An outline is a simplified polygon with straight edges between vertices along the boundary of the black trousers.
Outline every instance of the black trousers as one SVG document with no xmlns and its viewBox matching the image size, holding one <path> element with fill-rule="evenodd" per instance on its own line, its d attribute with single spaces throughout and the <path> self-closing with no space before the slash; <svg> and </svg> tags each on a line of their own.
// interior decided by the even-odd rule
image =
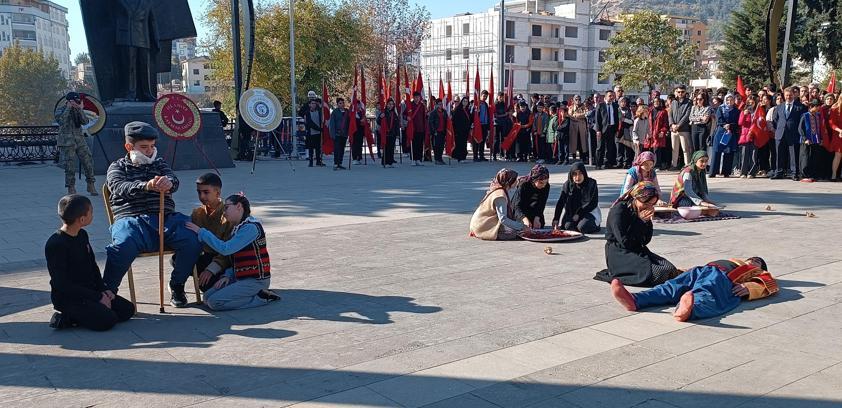
<svg viewBox="0 0 842 408">
<path fill-rule="evenodd" d="M 443 161 L 443 154 L 445 146 L 445 132 L 434 132 L 432 136 L 432 141 L 435 161 Z"/>
<path fill-rule="evenodd" d="M 709 129 L 706 124 L 698 125 L 700 124 L 695 124 L 691 126 L 691 139 L 692 147 L 694 152 L 700 150 L 705 150 L 707 145 L 706 140 L 709 134 Z"/>
<path fill-rule="evenodd" d="M 485 147 L 488 140 L 489 124 L 485 124 L 481 126 L 482 138 L 482 142 L 478 143 L 472 141 L 473 158 L 476 160 L 485 158 Z"/>
<path fill-rule="evenodd" d="M 347 142 L 347 137 L 337 136 L 334 140 L 334 165 L 341 166 L 344 158 L 345 150 Z"/>
<path fill-rule="evenodd" d="M 615 142 L 616 128 L 611 126 L 604 132 L 602 132 L 601 137 L 597 137 L 597 147 L 596 166 L 612 166 L 616 164 L 615 161 L 617 154 Z"/>
<path fill-rule="evenodd" d="M 824 150 L 824 148 L 820 145 L 810 144 L 801 146 L 800 151 L 800 159 L 799 161 L 801 177 L 814 179 L 818 178 L 817 169 L 817 161 L 820 157 L 819 149 Z"/>
<path fill-rule="evenodd" d="M 117 295 L 111 302 L 111 309 L 98 302 L 86 301 L 64 303 L 54 307 L 67 318 L 79 325 L 88 329 L 96 331 L 105 331 L 111 329 L 119 322 L 123 322 L 129 320 L 135 313 L 135 306 L 128 300 Z"/>
<path fill-rule="evenodd" d="M 491 151 L 492 157 L 496 158 L 497 155 L 501 153 L 501 146 L 502 142 L 508 134 L 511 129 L 511 121 L 500 123 L 495 124 L 495 133 L 491 147 Z"/>
<path fill-rule="evenodd" d="M 757 150 L 753 143 L 748 143 L 748 144 L 740 146 L 741 153 L 740 164 L 740 176 L 756 175 L 757 161 Z M 751 171 L 755 168 L 754 172 Z"/>
<path fill-rule="evenodd" d="M 396 163 L 394 157 L 396 140 L 398 135 L 386 135 L 386 142 L 385 151 L 382 157 L 382 165 L 391 165 Z"/>
<path fill-rule="evenodd" d="M 566 221 L 562 227 L 565 230 L 569 230 L 576 231 L 580 232 L 584 234 L 592 234 L 596 233 L 600 231 L 600 227 L 596 225 L 594 216 L 591 214 L 586 214 L 578 221 L 571 221 L 573 220 Z"/>
<path fill-rule="evenodd" d="M 426 134 L 422 132 L 415 132 L 411 144 L 412 160 L 423 161 L 424 146 Z"/>
<path fill-rule="evenodd" d="M 451 157 L 456 160 L 465 160 L 467 157 L 467 144 L 470 137 L 470 131 L 468 130 L 462 131 L 456 129 L 454 137 L 455 141 L 455 145 Z"/>
<path fill-rule="evenodd" d="M 517 140 L 517 158 L 525 161 L 528 157 L 532 149 L 531 133 L 530 130 L 522 130 L 518 133 Z"/>
<path fill-rule="evenodd" d="M 755 146 L 753 154 L 753 165 L 749 171 L 749 175 L 756 175 L 760 171 L 770 171 L 770 163 L 771 143 L 767 143 L 767 144 L 760 148 L 758 148 Z"/>
<path fill-rule="evenodd" d="M 351 152 L 352 156 L 352 160 L 356 160 L 359 161 L 363 160 L 362 150 L 364 138 L 363 131 L 361 128 L 355 134 L 352 141 Z"/>
<path fill-rule="evenodd" d="M 798 167 L 799 152 L 800 144 L 791 144 L 785 139 L 775 140 L 776 154 L 776 167 L 775 176 L 781 176 L 788 175 L 792 177 L 797 177 L 799 166 Z"/>
<path fill-rule="evenodd" d="M 310 164 L 315 159 L 317 163 L 322 163 L 322 156 L 321 135 L 308 135 L 306 141 L 306 142 Z"/>
</svg>

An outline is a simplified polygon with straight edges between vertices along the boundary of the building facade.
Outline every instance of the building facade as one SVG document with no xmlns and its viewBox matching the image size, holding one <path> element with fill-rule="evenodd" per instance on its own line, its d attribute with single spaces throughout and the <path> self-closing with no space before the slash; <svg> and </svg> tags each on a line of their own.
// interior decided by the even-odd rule
<svg viewBox="0 0 842 408">
<path fill-rule="evenodd" d="M 51 56 L 57 59 L 59 66 L 66 78 L 70 79 L 71 73 L 71 64 L 69 43 L 68 24 L 66 17 L 68 9 L 51 1 L 43 0 L 0 0 L 0 53 L 15 43 L 25 48 L 39 50 L 46 56 Z"/>
<path fill-rule="evenodd" d="M 203 94 L 211 91 L 212 82 L 211 78 L 213 71 L 208 58 L 203 56 L 198 56 L 181 62 L 182 84 L 182 91 L 188 94 Z"/>
<path fill-rule="evenodd" d="M 439 76 L 446 85 L 449 79 L 454 93 L 463 94 L 466 90 L 466 69 L 469 78 L 471 93 L 477 65 L 480 73 L 482 89 L 487 89 L 490 71 L 494 70 L 496 91 L 502 90 L 509 76 L 513 74 L 514 93 L 531 94 L 536 93 L 567 100 L 578 94 L 584 95 L 608 89 L 614 75 L 602 79 L 599 74 L 604 61 L 603 51 L 610 46 L 609 39 L 620 29 L 617 24 L 599 19 L 592 15 L 589 1 L 577 0 L 556 1 L 511 1 L 506 3 L 504 27 L 501 31 L 501 14 L 499 8 L 490 9 L 484 13 L 464 14 L 433 20 L 429 38 L 423 41 L 421 49 L 421 69 L 434 95 L 438 92 Z M 505 63 L 506 73 L 502 79 L 498 76 L 500 63 Z M 500 38 L 503 30 L 503 55 L 500 54 Z"/>
<path fill-rule="evenodd" d="M 701 67 L 705 58 L 705 52 L 709 49 L 708 38 L 708 29 L 707 24 L 696 18 L 684 16 L 661 16 L 669 21 L 671 25 L 676 28 L 681 32 L 684 41 L 697 46 L 696 55 L 696 66 Z"/>
<path fill-rule="evenodd" d="M 195 37 L 191 38 L 176 39 L 172 43 L 172 55 L 175 60 L 179 62 L 182 62 L 189 59 L 195 58 L 196 56 L 197 41 Z"/>
</svg>

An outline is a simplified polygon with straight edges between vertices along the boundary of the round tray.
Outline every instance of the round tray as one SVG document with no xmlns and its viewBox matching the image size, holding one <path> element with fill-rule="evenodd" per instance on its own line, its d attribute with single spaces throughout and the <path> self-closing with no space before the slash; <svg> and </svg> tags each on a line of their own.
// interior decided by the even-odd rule
<svg viewBox="0 0 842 408">
<path fill-rule="evenodd" d="M 560 242 L 574 240 L 582 238 L 584 236 L 582 233 L 575 231 L 567 231 L 563 231 L 570 236 L 557 237 L 545 238 L 531 238 L 520 235 L 519 236 L 521 239 L 533 242 Z M 532 231 L 541 232 L 550 232 L 553 230 L 545 228 L 546 229 L 537 229 Z"/>
</svg>

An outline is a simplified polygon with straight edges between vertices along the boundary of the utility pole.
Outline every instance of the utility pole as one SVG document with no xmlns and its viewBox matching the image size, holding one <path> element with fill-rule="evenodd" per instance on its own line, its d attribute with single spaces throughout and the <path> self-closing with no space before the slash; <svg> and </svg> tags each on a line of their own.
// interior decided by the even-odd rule
<svg viewBox="0 0 842 408">
<path fill-rule="evenodd" d="M 293 140 L 293 145 L 291 151 L 291 155 L 297 156 L 297 144 L 294 136 L 296 128 L 297 114 L 296 108 L 297 102 L 296 94 L 297 95 L 295 72 L 295 45 L 294 22 L 294 0 L 290 0 L 289 6 L 290 44 L 290 62 L 291 100 L 291 111 L 290 132 L 291 140 Z"/>
<path fill-rule="evenodd" d="M 234 76 L 235 100 L 235 123 L 232 136 L 231 145 L 231 153 L 234 158 L 240 157 L 239 133 L 241 124 L 241 116 L 239 112 L 239 101 L 242 91 L 242 70 L 240 32 L 240 23 L 239 0 L 231 0 L 232 26 L 233 72 Z"/>
</svg>

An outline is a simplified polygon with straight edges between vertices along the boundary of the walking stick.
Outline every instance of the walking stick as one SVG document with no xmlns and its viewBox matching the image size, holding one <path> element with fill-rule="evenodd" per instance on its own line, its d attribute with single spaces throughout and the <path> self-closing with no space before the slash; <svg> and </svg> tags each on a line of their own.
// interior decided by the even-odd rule
<svg viewBox="0 0 842 408">
<path fill-rule="evenodd" d="M 159 198 L 159 214 L 158 227 L 159 249 L 159 299 L 160 313 L 165 313 L 164 306 L 164 252 L 164 207 L 165 193 L 161 190 Z"/>
<path fill-rule="evenodd" d="M 402 163 L 402 158 L 404 153 L 403 144 L 403 131 L 401 127 L 399 125 L 399 131 L 398 140 L 396 140 L 396 143 L 400 142 L 400 150 L 399 161 L 401 165 Z"/>
</svg>

